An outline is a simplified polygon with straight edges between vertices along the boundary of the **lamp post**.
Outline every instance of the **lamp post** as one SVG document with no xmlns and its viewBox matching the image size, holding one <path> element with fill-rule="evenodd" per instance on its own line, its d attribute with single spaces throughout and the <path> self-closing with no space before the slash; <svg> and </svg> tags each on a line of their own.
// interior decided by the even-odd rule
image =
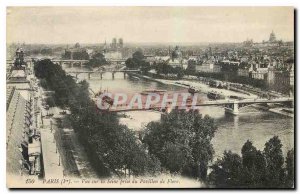
<svg viewBox="0 0 300 194">
<path fill-rule="evenodd" d="M 52 119 L 50 119 L 50 126 L 51 134 L 53 130 L 52 125 Z"/>
</svg>

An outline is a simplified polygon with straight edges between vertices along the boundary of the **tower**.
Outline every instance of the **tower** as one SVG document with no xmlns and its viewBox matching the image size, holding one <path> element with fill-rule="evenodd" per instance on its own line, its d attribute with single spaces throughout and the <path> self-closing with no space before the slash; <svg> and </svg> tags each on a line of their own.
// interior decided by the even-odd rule
<svg viewBox="0 0 300 194">
<path fill-rule="evenodd" d="M 120 37 L 118 41 L 119 47 L 120 48 L 122 49 L 123 47 L 123 39 L 121 38 Z"/>
<path fill-rule="evenodd" d="M 106 40 L 106 38 L 103 46 L 103 51 L 106 52 L 108 48 Z"/>
<path fill-rule="evenodd" d="M 112 40 L 112 49 L 115 50 L 117 49 L 117 40 L 118 39 L 114 38 Z"/>
<path fill-rule="evenodd" d="M 269 42 L 275 42 L 276 41 L 276 37 L 274 31 L 273 33 L 273 29 L 271 33 L 270 32 Z"/>
<path fill-rule="evenodd" d="M 15 67 L 20 68 L 24 63 L 25 65 L 24 58 L 24 53 L 22 48 L 18 48 L 16 51 L 16 56 L 14 64 Z"/>
</svg>

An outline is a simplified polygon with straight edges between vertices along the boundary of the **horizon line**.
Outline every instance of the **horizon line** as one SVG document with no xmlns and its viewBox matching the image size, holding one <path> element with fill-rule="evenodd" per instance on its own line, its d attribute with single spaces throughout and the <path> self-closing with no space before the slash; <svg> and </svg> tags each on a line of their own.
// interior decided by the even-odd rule
<svg viewBox="0 0 300 194">
<path fill-rule="evenodd" d="M 126 42 L 124 41 L 123 45 L 130 44 L 235 44 L 242 43 L 248 40 L 243 40 L 245 41 L 239 41 L 235 42 L 231 41 L 226 42 L 225 40 L 224 42 L 218 41 L 214 42 L 210 41 L 204 42 L 179 42 L 181 41 L 175 42 L 138 42 L 132 41 Z M 93 45 L 100 44 L 104 44 L 104 42 L 93 43 L 89 42 L 77 42 L 75 41 L 71 43 L 69 42 L 56 43 L 44 42 L 36 43 L 38 42 L 33 42 L 17 41 L 14 41 L 10 42 L 6 42 L 6 44 L 40 44 L 57 45 L 61 44 L 66 45 L 70 45 L 78 43 L 81 44 Z M 294 40 L 282 40 L 280 41 L 286 42 L 294 42 Z M 253 41 L 254 45 L 256 43 L 263 43 L 263 41 L 258 41 L 260 42 Z M 109 44 L 111 43 L 106 43 Z M 250 38 L 249 40 L 251 40 Z M 266 39 L 265 41 L 267 41 Z M 281 40 L 277 40 L 279 41 Z"/>
</svg>

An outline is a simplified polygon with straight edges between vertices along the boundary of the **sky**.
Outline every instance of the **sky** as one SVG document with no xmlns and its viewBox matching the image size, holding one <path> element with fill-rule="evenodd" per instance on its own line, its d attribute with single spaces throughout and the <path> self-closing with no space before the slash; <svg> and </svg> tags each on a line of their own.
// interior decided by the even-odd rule
<svg viewBox="0 0 300 194">
<path fill-rule="evenodd" d="M 27 43 L 53 43 L 58 44 L 63 43 L 72 44 L 77 42 L 82 43 L 104 43 L 105 39 L 109 44 L 113 37 L 119 38 L 123 38 L 124 42 L 139 43 L 172 43 L 231 42 L 241 42 L 249 38 L 259 43 L 263 40 L 268 40 L 270 33 L 274 31 L 277 38 L 286 41 L 294 41 L 294 11 L 292 7 L 8 7 L 6 20 L 7 24 L 6 31 L 8 43 L 14 42 Z"/>
</svg>

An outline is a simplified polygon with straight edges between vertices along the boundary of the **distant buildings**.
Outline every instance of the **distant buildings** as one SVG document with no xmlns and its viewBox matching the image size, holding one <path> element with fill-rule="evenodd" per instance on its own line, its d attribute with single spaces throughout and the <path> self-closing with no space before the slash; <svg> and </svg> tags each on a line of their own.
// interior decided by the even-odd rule
<svg viewBox="0 0 300 194">
<path fill-rule="evenodd" d="M 22 48 L 18 48 L 16 51 L 14 66 L 16 68 L 21 68 L 21 67 L 26 65 L 26 63 L 24 61 L 24 55 L 25 55 Z"/>
<path fill-rule="evenodd" d="M 267 41 L 263 41 L 263 44 L 267 46 L 279 46 L 283 45 L 283 41 L 281 40 L 277 40 L 276 36 L 273 30 L 270 34 L 269 39 Z"/>
<path fill-rule="evenodd" d="M 10 70 L 9 75 L 10 75 L 8 81 L 10 83 L 21 83 L 28 82 L 28 80 L 26 80 L 27 74 L 25 67 L 26 69 L 26 63 L 24 60 L 24 55 L 25 55 L 22 48 L 18 48 L 16 51 L 15 55 L 15 59 L 13 65 Z"/>
<path fill-rule="evenodd" d="M 253 39 L 248 39 L 241 44 L 227 47 L 211 48 L 206 49 L 205 53 L 196 57 L 194 56 L 188 57 L 192 64 L 196 64 L 196 72 L 219 73 L 226 75 L 243 77 L 255 80 L 260 80 L 265 83 L 265 84 L 268 89 L 287 94 L 294 88 L 294 53 L 293 43 L 289 43 L 278 40 L 274 32 L 272 30 L 268 40 L 261 43 L 253 43 Z M 252 83 L 250 79 L 248 83 Z"/>
<path fill-rule="evenodd" d="M 107 51 L 103 53 L 106 60 L 107 59 L 122 59 L 122 53 L 118 51 Z"/>
<path fill-rule="evenodd" d="M 166 63 L 174 68 L 179 68 L 186 69 L 188 65 L 188 61 L 185 57 L 184 59 L 181 49 L 178 47 L 180 46 L 176 46 L 172 52 L 170 48 L 167 56 L 156 56 L 150 55 L 146 56 L 146 61 L 147 61 L 151 64 L 155 64 L 153 63 L 159 64 Z"/>
<path fill-rule="evenodd" d="M 106 59 L 122 59 L 123 57 L 123 52 L 126 52 L 126 49 L 124 49 L 123 40 L 122 38 L 119 38 L 117 42 L 117 38 L 113 38 L 112 41 L 113 42 L 109 45 L 105 42 L 103 48 L 103 55 L 104 55 Z"/>
<path fill-rule="evenodd" d="M 64 60 L 65 59 L 76 60 L 89 60 L 90 56 L 89 53 L 90 51 L 84 48 L 81 48 L 80 44 L 78 43 L 76 43 L 73 48 L 69 48 L 65 49 L 65 51 L 63 55 Z"/>
<path fill-rule="evenodd" d="M 276 36 L 274 32 L 272 31 L 269 38 L 269 42 L 271 42 L 272 43 L 277 41 L 276 38 Z"/>
<path fill-rule="evenodd" d="M 200 65 L 196 65 L 196 71 L 199 72 L 215 73 L 219 73 L 221 70 L 220 66 L 213 64 L 215 63 L 204 62 L 204 63 Z"/>
<path fill-rule="evenodd" d="M 203 63 L 199 64 L 196 65 L 196 71 L 199 72 L 215 73 L 219 73 L 221 72 L 221 68 L 220 65 L 217 64 L 216 60 L 213 56 L 208 59 L 209 60 L 204 60 Z"/>
<path fill-rule="evenodd" d="M 123 49 L 124 47 L 123 39 L 122 38 L 116 39 L 118 38 L 113 38 L 112 41 L 112 43 L 108 45 L 106 42 L 106 40 L 100 51 L 97 49 L 82 48 L 79 43 L 77 43 L 73 46 L 75 47 L 65 49 L 63 56 L 64 59 L 79 60 L 89 60 L 94 54 L 98 52 L 102 52 L 106 59 L 122 59 L 123 57 L 123 51 L 126 51 L 126 49 Z"/>
<path fill-rule="evenodd" d="M 183 68 L 183 65 L 186 64 L 186 63 L 183 58 L 181 50 L 180 50 L 179 46 L 176 46 L 174 50 L 173 50 L 171 54 L 171 58 L 168 62 L 169 65 L 175 68 L 177 68 L 175 67 Z"/>
<path fill-rule="evenodd" d="M 106 40 L 105 42 L 104 49 L 111 51 L 121 51 L 119 50 L 123 49 L 123 39 L 121 38 L 118 39 L 118 43 L 117 40 L 117 38 L 113 38 L 112 41 L 112 43 L 111 43 L 109 48 L 107 44 L 106 46 Z"/>
<path fill-rule="evenodd" d="M 248 39 L 242 43 L 244 44 L 243 45 L 246 47 L 252 47 L 254 43 L 252 39 Z"/>
<path fill-rule="evenodd" d="M 238 68 L 238 76 L 246 77 L 250 77 L 250 73 L 249 68 Z"/>
</svg>

